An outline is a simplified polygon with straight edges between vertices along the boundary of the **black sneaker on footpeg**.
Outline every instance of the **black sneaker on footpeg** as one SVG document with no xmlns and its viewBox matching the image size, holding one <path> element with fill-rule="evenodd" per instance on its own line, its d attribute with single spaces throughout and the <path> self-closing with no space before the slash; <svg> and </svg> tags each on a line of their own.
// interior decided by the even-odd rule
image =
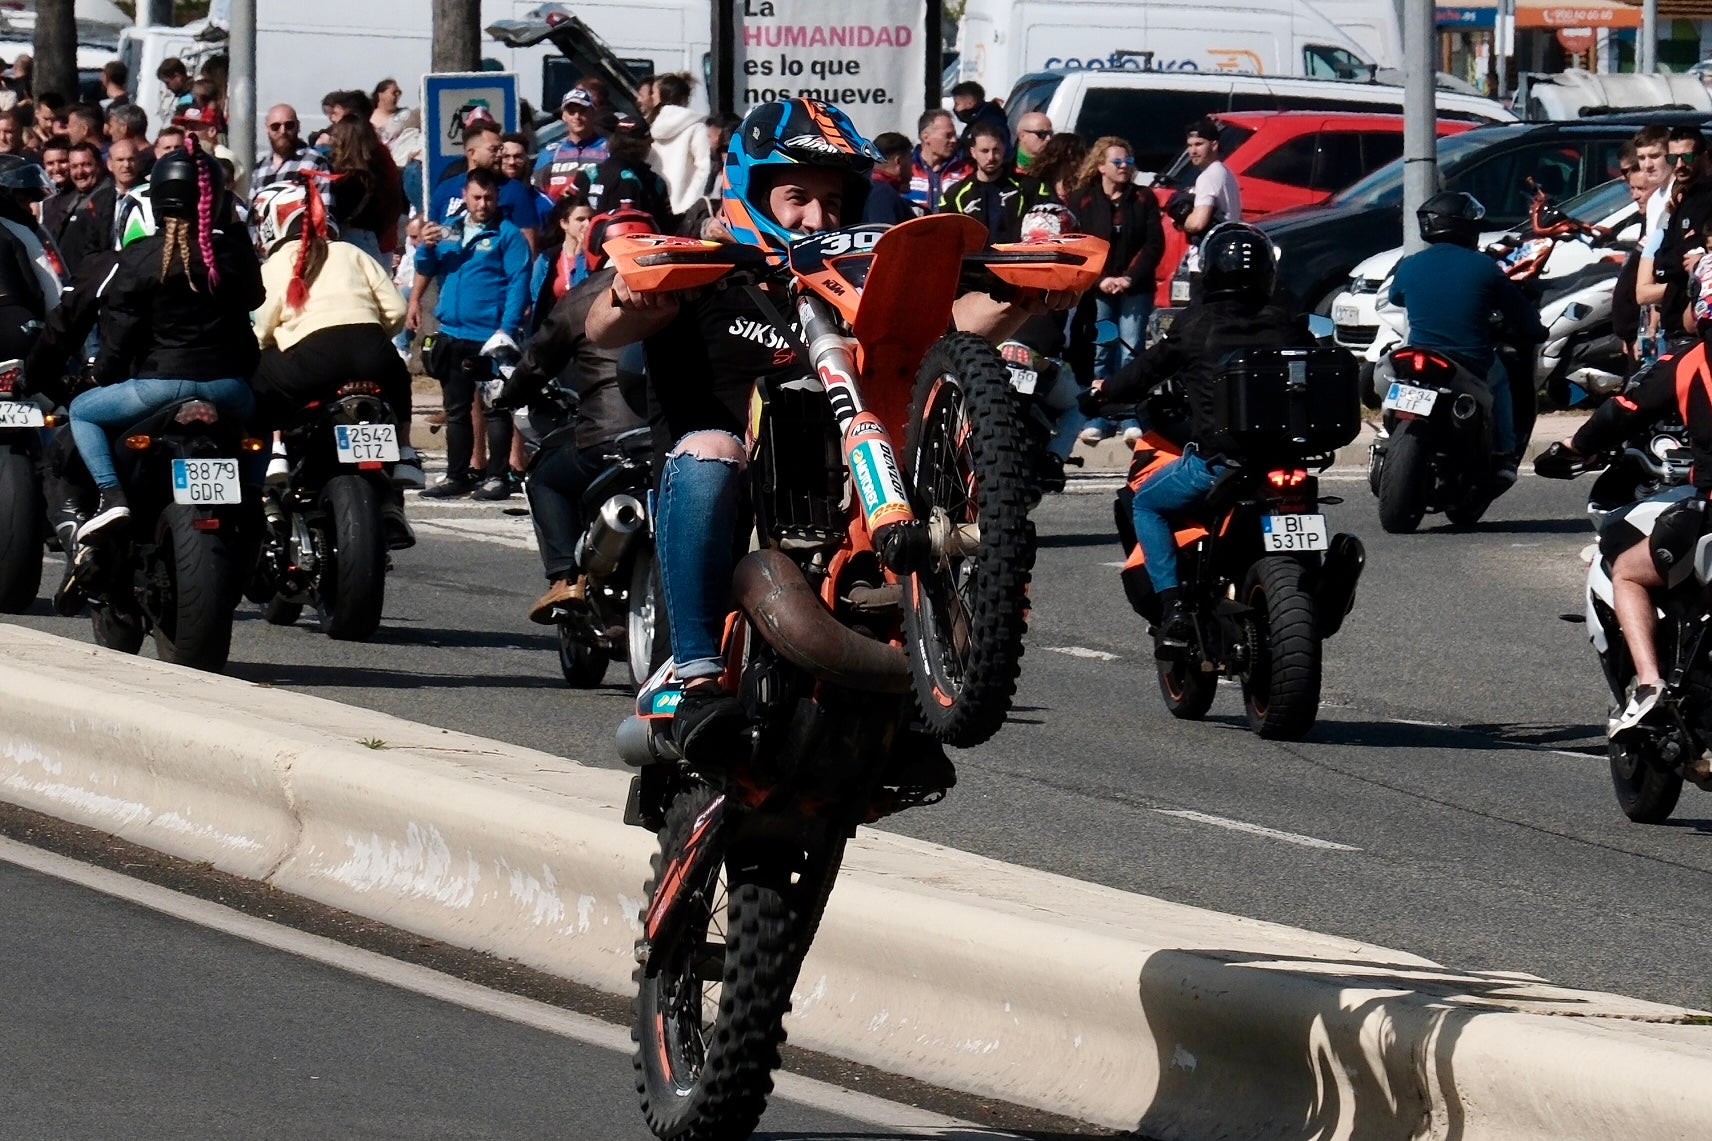
<svg viewBox="0 0 1712 1141">
<path fill-rule="evenodd" d="M 673 737 L 680 753 L 690 767 L 700 772 L 721 772 L 729 770 L 734 762 L 749 749 L 749 721 L 740 701 L 717 684 L 707 684 L 685 689 L 680 696 L 673 718 Z"/>
<path fill-rule="evenodd" d="M 1190 650 L 1195 634 L 1193 619 L 1184 604 L 1177 599 L 1166 604 L 1156 635 L 1156 658 L 1169 659 L 1183 656 Z"/>
</svg>

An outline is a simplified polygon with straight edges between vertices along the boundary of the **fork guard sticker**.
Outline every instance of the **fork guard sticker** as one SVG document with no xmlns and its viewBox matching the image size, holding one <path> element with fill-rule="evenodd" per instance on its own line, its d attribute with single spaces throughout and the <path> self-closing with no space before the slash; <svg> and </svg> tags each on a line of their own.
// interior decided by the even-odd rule
<svg viewBox="0 0 1712 1141">
<path fill-rule="evenodd" d="M 884 439 L 864 439 L 852 444 L 848 451 L 848 460 L 870 530 L 887 521 L 899 521 L 913 517 L 891 447 Z"/>
</svg>

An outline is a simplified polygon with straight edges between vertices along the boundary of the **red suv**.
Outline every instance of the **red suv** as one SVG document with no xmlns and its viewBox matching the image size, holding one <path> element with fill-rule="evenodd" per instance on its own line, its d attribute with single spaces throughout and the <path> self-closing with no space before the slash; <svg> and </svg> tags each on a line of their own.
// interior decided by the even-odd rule
<svg viewBox="0 0 1712 1141">
<path fill-rule="evenodd" d="M 1210 116 L 1220 125 L 1220 157 L 1238 180 L 1245 219 L 1249 221 L 1280 210 L 1318 204 L 1378 168 L 1400 157 L 1403 152 L 1403 115 L 1352 112 L 1258 111 L 1221 113 Z M 1170 305 L 1170 279 L 1186 245 L 1184 235 L 1167 221 L 1165 225 L 1166 247 L 1160 266 L 1156 305 Z M 1163 210 L 1177 187 L 1191 187 L 1195 173 L 1185 152 L 1153 186 Z M 1441 138 L 1478 125 L 1468 121 L 1439 118 L 1436 125 Z"/>
</svg>

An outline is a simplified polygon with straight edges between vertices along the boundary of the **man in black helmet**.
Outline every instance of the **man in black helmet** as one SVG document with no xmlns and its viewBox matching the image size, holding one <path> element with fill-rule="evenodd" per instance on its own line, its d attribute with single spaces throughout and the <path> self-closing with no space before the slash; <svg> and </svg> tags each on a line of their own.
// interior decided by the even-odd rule
<svg viewBox="0 0 1712 1141">
<path fill-rule="evenodd" d="M 1497 341 L 1490 316 L 1496 310 L 1501 316 L 1506 337 L 1536 345 L 1547 337 L 1534 305 L 1516 284 L 1505 277 L 1495 261 L 1475 250 L 1485 209 L 1475 198 L 1467 193 L 1445 191 L 1428 198 L 1417 213 L 1421 235 L 1428 248 L 1403 259 L 1396 268 L 1389 302 L 1407 309 L 1410 346 L 1435 349 L 1487 380 L 1493 396 L 1494 478 L 1505 486 L 1515 481 L 1520 442 L 1516 438 L 1513 402 L 1509 379 L 1494 350 Z"/>
<path fill-rule="evenodd" d="M 1202 451 L 1203 443 L 1214 438 L 1214 386 L 1223 360 L 1234 351 L 1247 348 L 1311 347 L 1316 343 L 1304 320 L 1270 304 L 1276 281 L 1276 264 L 1270 241 L 1256 229 L 1240 223 L 1224 223 L 1211 230 L 1201 248 L 1202 278 L 1200 298 L 1177 319 L 1169 334 L 1102 383 L 1096 380 L 1091 402 L 1133 403 L 1162 381 L 1174 379 L 1181 388 L 1189 408 L 1188 439 L 1181 457 L 1145 480 L 1135 492 L 1132 507 L 1134 527 L 1150 580 L 1163 608 L 1157 644 L 1160 654 L 1183 653 L 1195 634 L 1192 620 L 1180 597 L 1175 539 L 1167 516 L 1186 512 L 1202 502 L 1225 464 L 1223 456 Z"/>
</svg>

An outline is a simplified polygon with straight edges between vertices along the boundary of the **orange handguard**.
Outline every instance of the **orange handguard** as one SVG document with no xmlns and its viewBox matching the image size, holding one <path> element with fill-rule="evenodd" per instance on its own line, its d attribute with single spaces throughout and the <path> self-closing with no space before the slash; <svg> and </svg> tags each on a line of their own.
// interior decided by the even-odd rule
<svg viewBox="0 0 1712 1141">
<path fill-rule="evenodd" d="M 618 275 L 630 290 L 637 293 L 674 292 L 713 284 L 735 269 L 765 265 L 765 256 L 757 249 L 744 245 L 669 235 L 636 235 L 611 238 L 604 243 L 603 250 L 612 260 Z"/>
</svg>

